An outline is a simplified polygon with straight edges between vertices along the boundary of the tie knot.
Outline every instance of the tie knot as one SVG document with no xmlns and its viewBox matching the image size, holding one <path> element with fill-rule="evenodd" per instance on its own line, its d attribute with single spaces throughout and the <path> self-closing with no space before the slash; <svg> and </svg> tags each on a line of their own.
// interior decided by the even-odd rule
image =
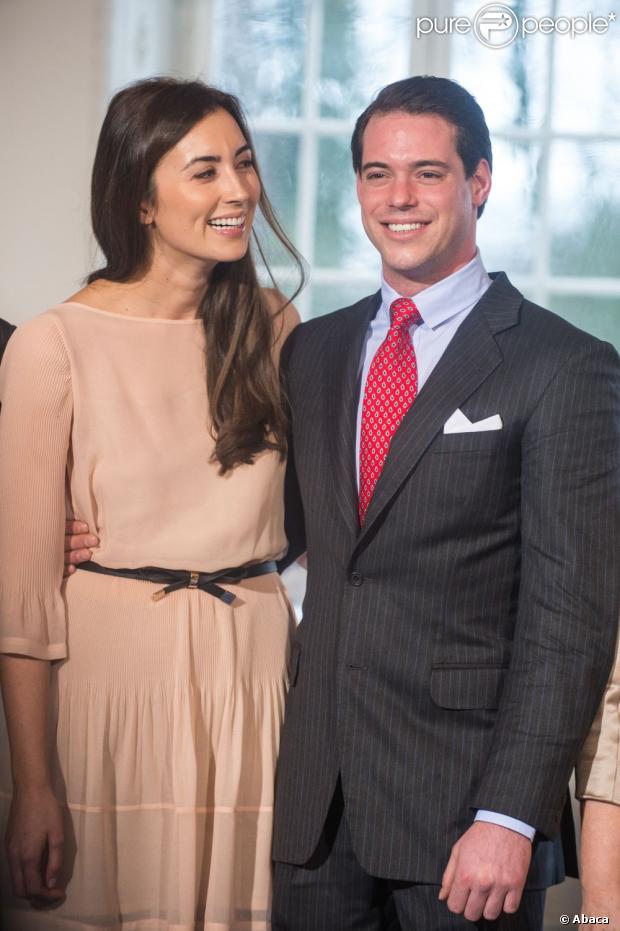
<svg viewBox="0 0 620 931">
<path fill-rule="evenodd" d="M 391 326 L 400 329 L 407 329 L 412 325 L 420 323 L 422 318 L 415 304 L 411 299 L 401 297 L 393 301 L 390 307 Z"/>
</svg>

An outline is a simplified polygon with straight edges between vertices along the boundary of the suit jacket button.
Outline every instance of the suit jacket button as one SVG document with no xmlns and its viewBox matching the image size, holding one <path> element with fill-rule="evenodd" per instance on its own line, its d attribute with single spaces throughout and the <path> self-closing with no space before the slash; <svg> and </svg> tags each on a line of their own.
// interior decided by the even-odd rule
<svg viewBox="0 0 620 931">
<path fill-rule="evenodd" d="M 364 580 L 362 573 L 358 570 L 353 570 L 350 575 L 350 583 L 354 586 L 358 587 L 362 585 Z"/>
</svg>

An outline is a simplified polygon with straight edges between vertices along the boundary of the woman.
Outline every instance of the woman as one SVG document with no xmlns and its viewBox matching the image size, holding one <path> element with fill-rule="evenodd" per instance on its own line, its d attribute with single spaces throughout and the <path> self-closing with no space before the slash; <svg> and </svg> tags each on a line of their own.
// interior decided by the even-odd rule
<svg viewBox="0 0 620 931">
<path fill-rule="evenodd" d="M 577 796 L 582 799 L 581 859 L 582 911 L 587 916 L 608 916 L 610 926 L 620 931 L 620 640 L 616 652 L 616 658 L 602 702 L 582 752 L 577 771 Z"/>
<path fill-rule="evenodd" d="M 159 78 L 140 82 L 113 98 L 102 128 L 93 169 L 92 214 L 94 231 L 106 260 L 82 291 L 21 327 L 11 339 L 0 376 L 0 640 L 2 683 L 11 753 L 13 792 L 7 759 L 0 772 L 12 888 L 3 876 L 6 927 L 21 929 L 129 929 L 133 931 L 268 928 L 273 777 L 283 706 L 291 612 L 273 562 L 284 550 L 282 485 L 286 444 L 286 421 L 277 372 L 277 354 L 297 315 L 278 292 L 261 290 L 248 246 L 256 208 L 299 265 L 299 259 L 275 220 L 254 163 L 251 140 L 236 98 L 198 83 Z M 76 571 L 62 584 L 65 489 L 71 515 L 88 523 L 101 541 L 89 571 Z"/>
</svg>

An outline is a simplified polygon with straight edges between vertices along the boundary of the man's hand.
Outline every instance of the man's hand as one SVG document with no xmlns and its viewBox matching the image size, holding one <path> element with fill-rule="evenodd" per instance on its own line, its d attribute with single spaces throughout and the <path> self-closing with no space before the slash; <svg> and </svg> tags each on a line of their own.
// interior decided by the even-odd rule
<svg viewBox="0 0 620 931">
<path fill-rule="evenodd" d="M 93 557 L 91 548 L 100 544 L 97 536 L 90 534 L 88 524 L 67 519 L 65 531 L 64 575 L 68 576 L 75 572 L 78 564 L 89 560 Z"/>
<path fill-rule="evenodd" d="M 455 914 L 463 914 L 467 920 L 474 922 L 483 917 L 488 920 L 498 919 L 502 912 L 513 913 L 518 910 L 532 855 L 532 845 L 528 838 L 500 825 L 480 821 L 474 823 L 456 843 L 452 849 L 449 861 L 443 876 L 439 899 L 447 902 L 448 909 Z"/>
</svg>

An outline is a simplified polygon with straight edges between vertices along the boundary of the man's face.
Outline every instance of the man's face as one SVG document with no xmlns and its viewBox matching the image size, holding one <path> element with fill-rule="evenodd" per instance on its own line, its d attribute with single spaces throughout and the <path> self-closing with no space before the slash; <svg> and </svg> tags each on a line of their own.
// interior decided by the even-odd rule
<svg viewBox="0 0 620 931">
<path fill-rule="evenodd" d="M 491 184 L 490 170 L 486 161 L 482 159 L 471 178 L 466 178 L 463 163 L 455 148 L 456 129 L 441 117 L 429 114 L 413 115 L 399 111 L 372 116 L 364 132 L 361 171 L 357 176 L 357 191 L 365 231 L 381 255 L 385 280 L 399 293 L 409 296 L 453 273 L 472 259 L 476 248 L 475 242 L 477 207 L 487 199 Z"/>
</svg>

